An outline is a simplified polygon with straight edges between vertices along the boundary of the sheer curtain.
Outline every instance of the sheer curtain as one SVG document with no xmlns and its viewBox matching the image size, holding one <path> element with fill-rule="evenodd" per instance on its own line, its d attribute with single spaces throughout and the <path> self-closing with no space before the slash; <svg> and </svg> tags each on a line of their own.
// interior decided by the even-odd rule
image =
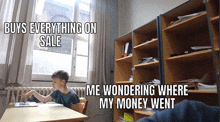
<svg viewBox="0 0 220 122">
<path fill-rule="evenodd" d="M 5 34 L 4 31 L 4 22 L 26 22 L 27 24 L 27 32 L 29 32 L 28 27 L 29 29 L 28 22 L 29 24 L 30 20 L 25 18 L 31 18 L 31 14 L 33 9 L 32 5 L 34 1 L 24 0 L 2 0 L 0 3 L 1 4 L 0 19 L 0 39 L 1 37 L 0 44 L 1 42 L 0 49 L 0 78 L 0 82 L 6 86 L 9 85 L 20 85 L 24 83 L 25 82 L 30 82 L 32 73 L 30 68 L 27 67 L 30 66 L 31 68 L 32 63 L 31 58 L 32 60 L 32 47 L 33 43 L 29 37 L 29 34 L 17 34 L 19 33 L 11 34 Z"/>
<path fill-rule="evenodd" d="M 111 50 L 108 48 L 109 44 L 107 41 L 106 32 L 106 27 L 107 15 L 106 17 L 107 9 L 107 0 L 93 0 L 91 6 L 91 15 L 90 13 L 91 18 L 90 22 L 96 22 L 97 24 L 97 32 L 96 34 L 92 34 L 90 35 L 89 48 L 89 56 L 88 78 L 88 82 L 91 84 L 101 84 L 99 85 L 106 84 L 110 84 L 110 79 L 109 81 L 110 75 L 107 71 L 110 70 L 109 64 L 107 64 L 110 59 Z"/>
<path fill-rule="evenodd" d="M 111 41 L 114 41 L 109 39 L 110 33 L 110 32 L 107 27 L 111 25 L 108 22 L 109 15 L 107 14 L 108 12 L 108 7 L 109 1 L 107 0 L 92 0 L 91 7 L 91 15 L 90 13 L 91 18 L 90 21 L 92 22 L 96 22 L 97 24 L 97 33 L 95 34 L 90 34 L 89 46 L 89 50 L 88 79 L 88 84 L 97 84 L 101 86 L 101 85 L 106 84 L 112 84 L 111 79 L 111 75 L 110 71 L 111 67 L 110 58 L 112 54 L 111 47 Z M 89 102 L 87 103 L 89 103 L 87 111 L 87 115 L 91 118 L 88 120 L 92 122 L 95 121 L 112 121 L 112 110 L 110 109 L 100 109 L 99 104 L 99 99 L 104 97 L 101 92 L 101 96 L 87 96 L 86 98 Z M 101 88 L 100 91 L 102 91 Z"/>
</svg>

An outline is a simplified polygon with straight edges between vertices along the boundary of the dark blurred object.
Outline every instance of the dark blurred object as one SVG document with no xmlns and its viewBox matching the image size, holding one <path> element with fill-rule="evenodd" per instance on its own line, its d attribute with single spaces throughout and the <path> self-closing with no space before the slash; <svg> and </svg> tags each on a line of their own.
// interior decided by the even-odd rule
<svg viewBox="0 0 220 122">
<path fill-rule="evenodd" d="M 148 63 L 158 61 L 158 59 L 156 58 L 150 57 L 146 57 L 148 58 L 143 58 L 139 59 L 139 64 Z"/>
<path fill-rule="evenodd" d="M 212 49 L 212 47 L 210 46 L 192 46 L 190 47 L 185 51 L 183 53 L 179 53 L 171 54 L 170 57 L 181 55 L 188 54 L 188 53 L 192 53 L 204 50 Z"/>
<path fill-rule="evenodd" d="M 32 97 L 27 99 L 27 101 L 32 102 L 36 102 L 36 103 L 40 102 L 36 97 L 32 96 Z"/>
</svg>

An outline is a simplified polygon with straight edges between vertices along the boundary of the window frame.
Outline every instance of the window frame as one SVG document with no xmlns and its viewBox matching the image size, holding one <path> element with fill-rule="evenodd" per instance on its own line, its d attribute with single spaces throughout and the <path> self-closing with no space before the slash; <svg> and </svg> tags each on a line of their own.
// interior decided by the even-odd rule
<svg viewBox="0 0 220 122">
<path fill-rule="evenodd" d="M 72 56 L 71 74 L 69 74 L 69 78 L 68 82 L 80 82 L 85 83 L 87 82 L 88 70 L 88 59 L 89 51 L 87 56 L 85 55 L 81 55 L 77 54 L 77 42 L 79 41 L 88 42 L 88 50 L 89 48 L 89 33 L 88 35 L 88 39 L 84 39 L 84 38 L 77 34 L 53 34 L 56 35 L 61 35 L 62 38 L 71 39 L 72 41 L 72 46 L 73 46 L 71 50 Z M 77 77 L 76 74 L 76 56 L 80 56 L 87 57 L 87 76 L 85 77 Z M 32 81 L 49 81 L 53 80 L 51 78 L 52 73 L 51 75 L 37 74 L 33 74 L 32 72 Z M 80 17 L 79 2 L 76 2 L 74 7 L 73 18 L 75 18 L 70 21 L 74 22 L 79 22 Z M 81 1 L 80 0 L 80 4 L 81 2 L 88 5 L 89 5 L 88 3 Z M 32 13 L 34 14 L 33 21 L 36 16 L 35 12 Z M 36 6 L 36 0 L 35 3 L 34 5 L 33 3 L 34 8 Z M 83 29 L 82 30 L 83 32 Z"/>
</svg>

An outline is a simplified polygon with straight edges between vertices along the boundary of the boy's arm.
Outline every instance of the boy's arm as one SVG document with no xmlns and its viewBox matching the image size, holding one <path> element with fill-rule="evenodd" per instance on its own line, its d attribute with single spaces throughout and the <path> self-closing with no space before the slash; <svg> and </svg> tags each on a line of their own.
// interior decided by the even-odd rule
<svg viewBox="0 0 220 122">
<path fill-rule="evenodd" d="M 44 96 L 40 94 L 34 90 L 33 90 L 29 91 L 29 92 L 25 94 L 25 98 L 31 97 L 33 94 L 39 101 L 43 102 L 47 102 L 52 100 L 52 97 L 50 95 L 46 96 Z"/>
</svg>

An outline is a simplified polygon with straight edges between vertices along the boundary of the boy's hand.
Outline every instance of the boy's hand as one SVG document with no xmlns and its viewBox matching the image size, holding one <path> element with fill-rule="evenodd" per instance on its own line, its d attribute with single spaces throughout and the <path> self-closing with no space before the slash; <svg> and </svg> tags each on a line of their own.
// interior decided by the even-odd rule
<svg viewBox="0 0 220 122">
<path fill-rule="evenodd" d="M 28 100 L 27 99 L 31 97 L 33 94 L 34 90 L 32 90 L 26 93 L 21 95 L 21 98 L 24 102 Z"/>
</svg>

